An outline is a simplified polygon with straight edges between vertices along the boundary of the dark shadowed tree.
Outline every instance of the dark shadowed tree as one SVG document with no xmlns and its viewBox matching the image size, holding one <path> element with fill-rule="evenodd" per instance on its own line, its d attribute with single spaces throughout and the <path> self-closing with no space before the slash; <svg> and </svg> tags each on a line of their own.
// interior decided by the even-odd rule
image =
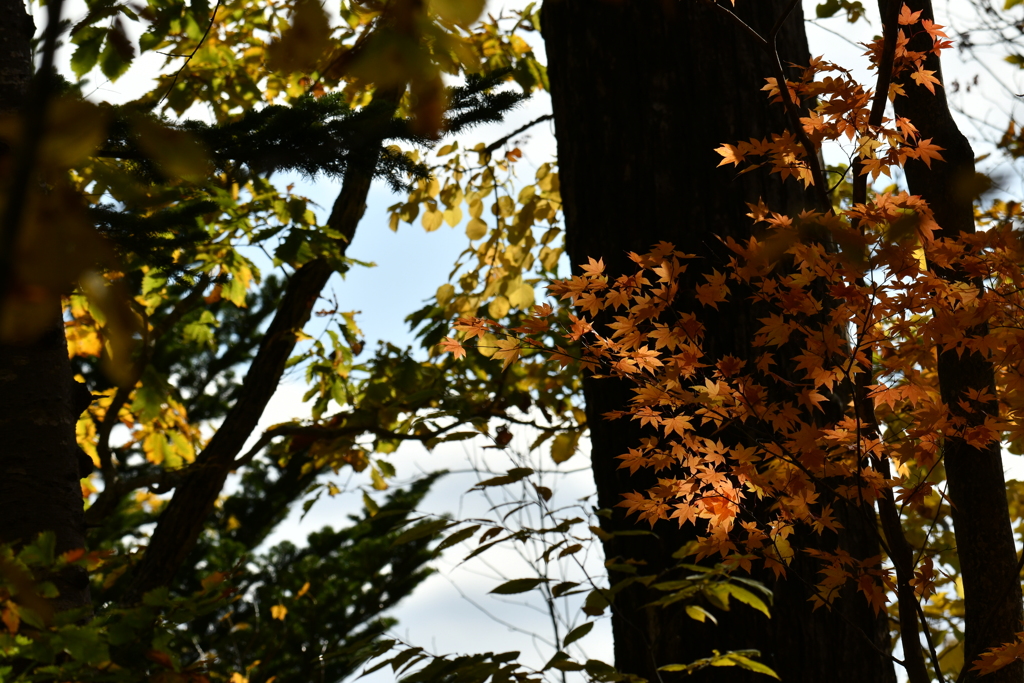
<svg viewBox="0 0 1024 683">
<path fill-rule="evenodd" d="M 542 17 L 554 112 L 569 255 L 573 265 L 602 257 L 610 274 L 633 272 L 626 252 L 643 253 L 662 239 L 700 257 L 688 275 L 692 287 L 726 258 L 719 238 L 749 239 L 753 225 L 744 204 L 761 200 L 792 215 L 819 202 L 796 183 L 757 171 L 737 177 L 731 166 L 713 170 L 721 159 L 714 151 L 721 143 L 786 132 L 791 122 L 781 104 L 770 105 L 761 87 L 782 68 L 721 8 L 698 2 L 593 2 L 589 0 L 546 0 Z M 667 676 L 658 667 L 708 656 L 712 650 L 753 649 L 786 681 L 893 681 L 894 675 L 884 614 L 876 615 L 862 597 L 848 590 L 831 610 L 810 610 L 816 565 L 798 554 L 785 580 L 775 581 L 769 572 L 754 572 L 775 591 L 771 621 L 749 610 L 723 613 L 717 626 L 690 620 L 682 607 L 649 607 L 656 594 L 637 583 L 617 595 L 612 609 L 616 667 L 654 681 Z M 587 378 L 584 387 L 592 444 L 592 463 L 601 507 L 615 511 L 603 521 L 607 533 L 636 528 L 617 505 L 622 494 L 651 485 L 619 467 L 616 457 L 638 443 L 643 432 L 622 420 L 609 422 L 601 415 L 624 407 L 632 392 L 619 380 Z M 782 64 L 806 64 L 808 53 L 800 4 L 779 2 L 738 3 L 734 10 L 750 28 L 765 37 L 777 29 L 775 44 Z M 607 558 L 640 562 L 641 573 L 668 576 L 680 561 L 672 556 L 695 534 L 664 521 L 653 528 L 654 535 L 614 535 L 604 543 Z M 706 327 L 705 350 L 711 358 L 727 354 L 750 359 L 757 312 L 741 302 L 717 313 L 706 307 L 699 313 Z M 839 505 L 843 531 L 812 542 L 830 546 L 838 544 L 860 558 L 880 553 L 871 508 Z M 705 669 L 693 679 L 731 681 L 759 679 L 759 675 L 730 669 Z M 676 303 L 679 310 L 697 310 L 691 293 Z M 629 575 L 612 570 L 612 586 Z"/>
</svg>

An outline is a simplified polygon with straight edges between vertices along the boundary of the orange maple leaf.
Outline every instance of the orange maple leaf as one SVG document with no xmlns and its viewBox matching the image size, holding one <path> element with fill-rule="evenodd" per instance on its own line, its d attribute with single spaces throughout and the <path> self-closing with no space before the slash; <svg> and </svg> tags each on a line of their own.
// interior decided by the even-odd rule
<svg viewBox="0 0 1024 683">
<path fill-rule="evenodd" d="M 492 355 L 496 359 L 503 360 L 503 366 L 502 371 L 506 370 L 508 366 L 520 357 L 521 351 L 521 347 L 520 342 L 516 339 L 506 339 L 497 341 L 498 350 Z"/>
<path fill-rule="evenodd" d="M 927 70 L 920 68 L 910 76 L 917 84 L 926 87 L 933 95 L 935 92 L 934 86 L 937 85 L 942 86 L 942 82 L 933 75 L 937 72 L 931 70 Z"/>
<path fill-rule="evenodd" d="M 712 307 L 718 309 L 717 302 L 726 301 L 726 296 L 730 291 L 726 284 L 726 276 L 714 269 L 713 273 L 704 276 L 708 283 L 704 285 L 696 285 L 695 292 L 697 298 L 703 305 Z"/>
<path fill-rule="evenodd" d="M 920 10 L 916 12 L 911 12 L 910 8 L 904 3 L 901 10 L 898 20 L 899 25 L 912 25 L 918 22 L 922 11 Z"/>
<path fill-rule="evenodd" d="M 691 431 L 693 427 L 690 417 L 683 415 L 678 415 L 673 417 L 663 419 L 661 424 L 667 437 L 673 432 L 681 436 L 685 436 L 687 431 Z"/>
<path fill-rule="evenodd" d="M 603 259 L 595 260 L 591 257 L 588 258 L 588 264 L 580 266 L 587 276 L 594 277 L 600 276 L 603 273 L 605 266 Z"/>
<path fill-rule="evenodd" d="M 461 343 L 457 340 L 446 337 L 440 344 L 440 346 L 443 352 L 451 352 L 456 360 L 457 360 L 465 356 L 466 352 Z"/>
<path fill-rule="evenodd" d="M 736 146 L 728 144 L 724 144 L 720 147 L 715 149 L 714 151 L 720 154 L 724 159 L 717 165 L 720 166 L 730 163 L 737 167 L 744 159 L 744 155 Z"/>
<path fill-rule="evenodd" d="M 983 654 L 973 662 L 972 671 L 978 671 L 982 676 L 998 670 L 1020 659 L 1024 659 L 1024 633 L 1018 633 L 1015 640 L 991 649 Z"/>
<path fill-rule="evenodd" d="M 479 318 L 460 318 L 455 322 L 454 329 L 465 332 L 466 334 L 466 341 L 478 336 L 482 338 L 488 331 L 488 322 L 493 326 L 493 322 Z"/>
<path fill-rule="evenodd" d="M 532 313 L 533 316 L 537 318 L 546 318 L 551 316 L 553 312 L 553 309 L 551 305 L 547 303 L 534 306 Z"/>
<path fill-rule="evenodd" d="M 926 19 L 921 22 L 923 27 L 928 34 L 932 36 L 933 41 L 938 39 L 940 37 L 948 37 L 948 35 L 941 30 L 945 27 L 937 24 L 930 20 Z"/>
<path fill-rule="evenodd" d="M 915 156 L 926 164 L 929 169 L 932 160 L 945 161 L 939 152 L 945 148 L 932 143 L 932 137 L 919 142 L 915 151 Z"/>
</svg>

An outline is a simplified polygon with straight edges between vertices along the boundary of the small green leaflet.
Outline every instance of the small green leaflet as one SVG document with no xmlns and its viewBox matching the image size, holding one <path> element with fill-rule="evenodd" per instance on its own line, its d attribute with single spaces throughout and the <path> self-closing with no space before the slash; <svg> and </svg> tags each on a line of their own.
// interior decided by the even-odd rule
<svg viewBox="0 0 1024 683">
<path fill-rule="evenodd" d="M 526 592 L 551 580 L 544 578 L 524 578 L 511 580 L 504 583 L 491 590 L 490 593 L 495 594 L 516 594 Z"/>
<path fill-rule="evenodd" d="M 587 622 L 571 630 L 565 637 L 563 643 L 563 647 L 565 647 L 587 635 L 592 629 L 594 625 L 593 622 Z"/>
</svg>

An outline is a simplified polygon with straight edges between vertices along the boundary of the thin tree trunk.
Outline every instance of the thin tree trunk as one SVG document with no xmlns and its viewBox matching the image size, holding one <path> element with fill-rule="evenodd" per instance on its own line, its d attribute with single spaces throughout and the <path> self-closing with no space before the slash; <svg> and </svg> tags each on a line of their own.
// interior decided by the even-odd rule
<svg viewBox="0 0 1024 683">
<path fill-rule="evenodd" d="M 961 439 L 947 437 L 942 447 L 965 599 L 965 670 L 984 650 L 1011 641 L 1022 627 L 1022 601 L 1020 581 L 1016 574 L 1017 560 L 1007 502 L 1000 444 L 995 442 L 984 448 L 974 448 Z M 934 94 L 904 77 L 906 96 L 895 98 L 896 115 L 908 118 L 917 127 L 921 139 L 930 139 L 942 148 L 943 162 L 933 162 L 929 170 L 922 161 L 910 160 L 905 168 L 910 193 L 922 196 L 929 203 L 940 229 L 935 236 L 952 238 L 975 232 L 971 187 L 975 171 L 972 147 L 951 116 L 943 87 L 936 88 Z M 995 399 L 970 413 L 959 404 L 969 390 L 986 390 L 995 395 L 994 369 L 982 354 L 939 350 L 938 371 L 941 398 L 956 418 L 962 418 L 965 429 L 984 423 L 986 418 L 999 414 Z M 929 51 L 932 46 L 932 38 L 918 26 L 885 26 L 886 31 L 902 29 L 912 36 L 907 51 Z M 983 680 L 999 683 L 1024 680 L 1024 663 L 1019 661 L 988 676 Z M 960 270 L 930 267 L 946 280 L 971 284 L 983 292 L 983 283 Z M 921 11 L 920 20 L 935 20 L 930 0 L 907 0 L 911 12 Z M 930 54 L 923 67 L 942 79 L 940 58 Z M 983 323 L 967 332 L 970 337 L 984 337 L 989 331 Z M 883 17 L 895 16 L 887 0 L 879 2 Z M 967 671 L 959 680 L 970 680 L 978 676 Z"/>
<path fill-rule="evenodd" d="M 320 258 L 302 265 L 290 278 L 280 305 L 247 372 L 240 397 L 196 461 L 193 472 L 177 487 L 170 502 L 161 514 L 149 545 L 121 602 L 134 603 L 146 592 L 170 583 L 192 550 L 238 456 L 276 390 L 297 341 L 297 334 L 308 321 L 323 288 L 334 271 L 325 259 Z M 343 255 L 353 238 L 366 207 L 366 201 L 380 152 L 381 134 L 365 140 L 356 160 L 348 168 L 340 192 L 328 221 L 329 226 L 344 236 L 339 242 L 339 251 Z M 398 95 L 385 91 L 373 105 L 379 109 L 378 127 L 383 128 L 395 113 Z"/>
<path fill-rule="evenodd" d="M 704 258 L 690 267 L 708 273 L 726 258 L 719 237 L 748 238 L 752 231 L 745 204 L 763 198 L 775 210 L 798 210 L 810 204 L 801 188 L 756 171 L 737 177 L 733 171 L 716 167 L 721 158 L 713 150 L 721 144 L 784 131 L 788 123 L 781 105 L 769 105 L 762 88 L 773 67 L 758 45 L 713 7 L 698 2 L 546 0 L 542 16 L 555 121 L 569 256 L 576 265 L 591 257 L 604 259 L 609 273 L 632 272 L 626 251 L 644 252 L 661 239 Z M 861 596 L 845 593 L 831 610 L 811 611 L 809 600 L 818 567 L 801 553 L 790 568 L 790 579 L 773 584 L 770 576 L 757 575 L 776 591 L 771 621 L 740 605 L 721 616 L 718 627 L 690 620 L 681 607 L 654 608 L 645 606 L 658 595 L 636 584 L 616 595 L 612 620 L 617 668 L 653 681 L 668 678 L 658 667 L 707 657 L 715 650 L 755 648 L 786 682 L 895 681 L 884 614 L 875 615 Z M 606 422 L 604 412 L 623 409 L 632 392 L 616 380 L 587 378 L 584 385 L 599 506 L 615 512 L 602 522 L 607 532 L 638 528 L 615 507 L 624 492 L 645 489 L 645 480 L 618 469 L 616 457 L 637 444 L 641 432 L 624 421 Z M 607 558 L 642 560 L 641 574 L 660 573 L 679 563 L 670 556 L 695 532 L 659 522 L 655 536 L 613 536 L 604 544 Z M 727 353 L 751 358 L 750 342 L 760 324 L 741 301 L 716 314 L 705 307 L 698 312 L 707 328 L 704 351 L 713 358 Z M 873 513 L 869 509 L 837 505 L 844 526 L 840 545 L 862 559 L 879 554 Z M 808 55 L 799 6 L 786 22 L 777 40 L 782 63 L 807 63 Z M 783 11 L 783 2 L 741 3 L 736 8 L 748 24 L 765 35 Z M 687 680 L 754 681 L 764 677 L 732 668 L 705 669 Z M 807 540 L 822 547 L 836 544 L 834 537 Z M 628 575 L 611 571 L 612 585 Z"/>
<path fill-rule="evenodd" d="M 79 452 L 75 437 L 75 425 L 81 406 L 77 404 L 59 303 L 55 303 L 52 312 L 53 328 L 42 337 L 26 345 L 0 345 L 0 543 L 33 542 L 42 531 L 55 533 L 57 553 L 84 546 L 83 498 L 79 478 Z M 11 113 L 23 106 L 32 70 L 30 44 L 35 27 L 21 0 L 0 0 L 0 114 Z M 52 578 L 61 595 L 52 602 L 57 611 L 90 604 L 88 581 L 83 570 L 72 570 Z M 13 155 L 13 150 L 0 148 L 0 159 Z M 0 230 L 12 230 L 15 226 L 3 225 Z M 0 277 L 10 277 L 5 271 Z"/>
</svg>

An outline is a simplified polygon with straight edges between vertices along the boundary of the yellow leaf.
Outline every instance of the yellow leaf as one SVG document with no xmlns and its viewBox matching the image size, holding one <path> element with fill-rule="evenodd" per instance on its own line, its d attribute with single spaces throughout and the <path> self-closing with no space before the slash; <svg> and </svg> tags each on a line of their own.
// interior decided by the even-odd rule
<svg viewBox="0 0 1024 683">
<path fill-rule="evenodd" d="M 488 332 L 481 336 L 477 344 L 478 351 L 485 357 L 491 358 L 497 350 L 497 346 L 498 340 L 493 334 Z"/>
<path fill-rule="evenodd" d="M 443 224 L 443 213 L 437 209 L 428 207 L 425 211 L 421 220 L 423 226 L 427 232 L 432 232 L 438 229 Z"/>
<path fill-rule="evenodd" d="M 479 218 L 473 218 L 467 223 L 466 232 L 467 236 L 472 240 L 476 240 L 484 237 L 487 233 L 487 224 Z"/>
<path fill-rule="evenodd" d="M 522 309 L 526 309 L 532 307 L 535 302 L 535 295 L 533 286 L 524 283 L 508 294 L 508 300 L 512 306 Z"/>
<path fill-rule="evenodd" d="M 0 614 L 0 617 L 7 628 L 10 634 L 15 634 L 18 632 L 20 624 L 20 616 L 15 610 L 5 607 Z"/>
<path fill-rule="evenodd" d="M 510 217 L 515 213 L 515 203 L 510 196 L 501 196 L 492 207 L 492 213 L 505 218 Z"/>
<path fill-rule="evenodd" d="M 555 437 L 552 442 L 551 452 L 552 458 L 557 465 L 571 458 L 576 452 L 580 435 L 579 432 L 563 432 Z"/>
<path fill-rule="evenodd" d="M 485 0 L 432 0 L 432 8 L 444 20 L 466 26 L 473 24 L 480 17 L 485 5 Z"/>
<path fill-rule="evenodd" d="M 496 320 L 504 317 L 509 311 L 511 307 L 509 299 L 504 296 L 500 295 L 493 299 L 488 306 L 488 312 L 491 318 Z"/>
<path fill-rule="evenodd" d="M 284 620 L 288 611 L 288 609 L 283 604 L 279 604 L 271 607 L 271 614 L 273 619 Z"/>
<path fill-rule="evenodd" d="M 270 44 L 267 49 L 269 67 L 274 71 L 287 72 L 307 72 L 315 70 L 318 62 L 327 50 L 331 29 L 327 15 L 318 2 L 314 0 L 300 0 L 293 13 L 291 26 L 284 31 L 280 39 Z"/>
<path fill-rule="evenodd" d="M 446 305 L 455 295 L 455 289 L 453 285 L 446 283 L 439 287 L 436 292 L 436 299 L 438 304 L 442 306 Z"/>
<path fill-rule="evenodd" d="M 310 588 L 310 582 L 306 581 L 296 595 L 296 598 L 300 598 L 307 593 Z"/>
<path fill-rule="evenodd" d="M 463 216 L 463 212 L 459 206 L 455 206 L 445 210 L 443 213 L 444 220 L 449 226 L 454 227 L 460 223 Z"/>
<path fill-rule="evenodd" d="M 223 583 L 227 577 L 226 572 L 214 572 L 201 580 L 201 584 L 204 589 L 209 589 Z"/>
<path fill-rule="evenodd" d="M 40 153 L 40 161 L 45 165 L 68 166 L 86 157 L 103 143 L 106 135 L 107 121 L 106 113 L 95 105 L 83 100 L 70 98 L 61 98 L 55 102 L 47 113 L 48 123 L 47 130 Z"/>
<path fill-rule="evenodd" d="M 495 359 L 503 360 L 503 372 L 512 363 L 519 358 L 521 350 L 520 342 L 516 339 L 497 340 L 497 349 L 493 355 Z"/>
</svg>

